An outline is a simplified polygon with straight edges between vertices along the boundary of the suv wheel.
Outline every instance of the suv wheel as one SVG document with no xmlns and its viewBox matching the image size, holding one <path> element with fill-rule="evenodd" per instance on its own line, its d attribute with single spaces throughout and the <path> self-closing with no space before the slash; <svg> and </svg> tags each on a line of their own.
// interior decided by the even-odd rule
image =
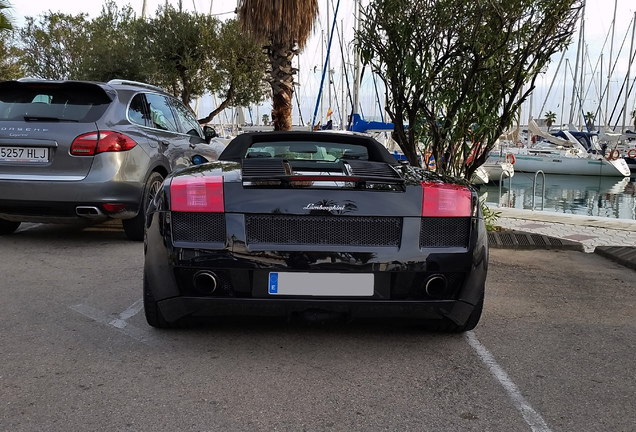
<svg viewBox="0 0 636 432">
<path fill-rule="evenodd" d="M 11 221 L 0 219 L 0 235 L 4 235 L 13 233 L 17 230 L 21 223 L 22 222 Z"/>
<path fill-rule="evenodd" d="M 146 183 L 143 194 L 139 212 L 133 219 L 124 219 L 122 222 L 125 234 L 130 240 L 139 241 L 143 240 L 144 236 L 144 230 L 146 211 L 150 203 L 158 192 L 164 179 L 162 175 L 156 172 L 152 172 Z"/>
</svg>

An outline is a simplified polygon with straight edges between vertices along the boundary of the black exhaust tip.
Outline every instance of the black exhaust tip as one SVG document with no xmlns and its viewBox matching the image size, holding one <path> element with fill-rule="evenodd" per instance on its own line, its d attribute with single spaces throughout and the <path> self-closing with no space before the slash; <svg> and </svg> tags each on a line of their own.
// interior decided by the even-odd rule
<svg viewBox="0 0 636 432">
<path fill-rule="evenodd" d="M 205 295 L 209 295 L 213 293 L 216 289 L 218 285 L 216 273 L 215 275 L 213 272 L 207 271 L 198 271 L 193 278 L 193 285 L 196 290 L 200 293 Z"/>
<path fill-rule="evenodd" d="M 443 275 L 437 274 L 429 277 L 424 283 L 425 289 L 427 295 L 434 298 L 438 298 L 443 297 L 447 290 L 448 284 L 446 279 Z"/>
</svg>

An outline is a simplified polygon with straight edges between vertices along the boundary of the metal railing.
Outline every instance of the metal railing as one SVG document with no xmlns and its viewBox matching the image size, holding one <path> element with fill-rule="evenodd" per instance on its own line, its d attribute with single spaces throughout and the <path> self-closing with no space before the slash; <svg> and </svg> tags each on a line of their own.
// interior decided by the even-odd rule
<svg viewBox="0 0 636 432">
<path fill-rule="evenodd" d="M 535 211 L 535 205 L 537 182 L 537 178 L 540 173 L 542 177 L 541 209 L 539 210 L 544 211 L 545 194 L 545 174 L 542 170 L 538 170 L 534 176 L 533 183 L 532 210 Z M 511 179 L 512 177 L 510 172 L 506 170 L 503 170 L 500 175 L 499 184 L 499 195 L 498 199 L 499 207 L 503 207 L 501 201 L 502 196 L 503 178 L 504 174 L 508 174 L 508 198 L 507 207 L 510 208 L 511 206 Z"/>
<path fill-rule="evenodd" d="M 544 209 L 545 193 L 545 175 L 543 171 L 542 170 L 538 170 L 535 174 L 533 182 L 532 209 L 534 212 L 535 208 L 536 186 L 536 184 L 538 175 L 541 174 L 542 176 L 542 180 L 541 211 L 545 210 Z"/>
</svg>

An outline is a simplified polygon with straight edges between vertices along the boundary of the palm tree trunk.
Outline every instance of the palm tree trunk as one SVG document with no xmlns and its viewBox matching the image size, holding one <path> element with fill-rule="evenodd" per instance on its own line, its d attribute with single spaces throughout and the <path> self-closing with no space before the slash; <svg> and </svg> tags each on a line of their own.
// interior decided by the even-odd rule
<svg viewBox="0 0 636 432">
<path fill-rule="evenodd" d="M 291 130 L 292 126 L 292 101 L 294 76 L 296 69 L 292 67 L 292 59 L 296 53 L 296 49 L 278 44 L 272 44 L 268 49 L 268 54 L 272 66 L 270 82 L 272 90 L 272 118 L 275 131 L 280 131 Z"/>
</svg>

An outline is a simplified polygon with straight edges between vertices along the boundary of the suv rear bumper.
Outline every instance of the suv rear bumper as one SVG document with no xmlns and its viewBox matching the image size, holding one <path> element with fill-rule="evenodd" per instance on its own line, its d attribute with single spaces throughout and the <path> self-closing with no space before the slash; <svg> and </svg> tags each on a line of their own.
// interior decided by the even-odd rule
<svg viewBox="0 0 636 432">
<path fill-rule="evenodd" d="M 128 152 L 116 153 L 103 153 L 95 157 L 89 174 L 81 180 L 69 181 L 49 176 L 40 178 L 34 176 L 13 180 L 10 176 L 0 177 L 0 217 L 7 220 L 27 222 L 60 223 L 72 223 L 88 219 L 95 220 L 111 218 L 126 219 L 134 217 L 138 214 L 149 166 L 148 157 L 142 149 L 138 148 Z M 112 213 L 105 210 L 104 204 L 125 204 L 125 210 Z"/>
</svg>

